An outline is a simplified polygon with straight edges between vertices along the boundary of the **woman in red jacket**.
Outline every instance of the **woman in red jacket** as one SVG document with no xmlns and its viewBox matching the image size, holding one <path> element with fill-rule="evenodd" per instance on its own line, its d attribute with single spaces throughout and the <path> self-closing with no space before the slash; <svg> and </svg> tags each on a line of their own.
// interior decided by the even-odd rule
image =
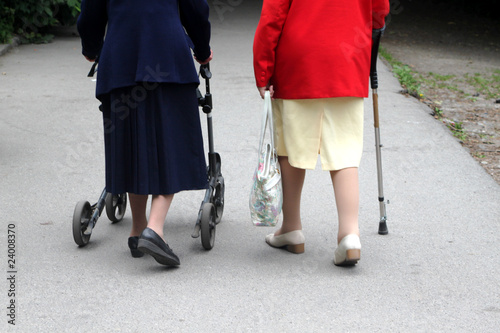
<svg viewBox="0 0 500 333">
<path fill-rule="evenodd" d="M 266 237 L 266 242 L 273 247 L 284 247 L 291 252 L 300 253 L 304 251 L 304 239 L 300 216 L 300 200 L 306 169 L 315 169 L 319 153 L 323 170 L 329 170 L 334 189 L 339 219 L 338 246 L 334 254 L 334 264 L 339 265 L 354 265 L 360 258 L 361 245 L 359 237 L 358 216 L 359 204 L 358 169 L 362 152 L 363 128 L 363 98 L 367 98 L 372 38 L 372 30 L 384 28 L 384 19 L 389 11 L 389 0 L 353 0 L 349 1 L 329 0 L 264 0 L 260 21 L 254 39 L 254 69 L 257 86 L 262 97 L 267 89 L 274 96 L 273 109 L 277 147 L 282 173 L 283 197 L 283 222 L 280 229 Z"/>
</svg>

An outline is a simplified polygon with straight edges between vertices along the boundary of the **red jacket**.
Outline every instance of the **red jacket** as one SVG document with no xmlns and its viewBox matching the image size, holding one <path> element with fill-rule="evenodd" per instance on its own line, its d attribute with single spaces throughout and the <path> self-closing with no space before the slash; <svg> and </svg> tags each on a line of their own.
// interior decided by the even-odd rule
<svg viewBox="0 0 500 333">
<path fill-rule="evenodd" d="M 254 39 L 253 51 L 254 55 L 254 70 L 257 86 L 264 87 L 269 83 L 274 86 L 274 97 L 284 99 L 300 99 L 342 97 L 367 97 L 372 39 L 372 29 L 382 28 L 385 23 L 384 19 L 389 11 L 389 0 L 264 0 L 261 16 Z"/>
</svg>

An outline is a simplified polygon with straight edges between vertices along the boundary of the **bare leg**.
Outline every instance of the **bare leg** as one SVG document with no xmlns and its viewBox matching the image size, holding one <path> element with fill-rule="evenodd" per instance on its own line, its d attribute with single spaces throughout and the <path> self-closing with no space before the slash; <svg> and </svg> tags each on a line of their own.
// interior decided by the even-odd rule
<svg viewBox="0 0 500 333">
<path fill-rule="evenodd" d="M 135 236 L 139 236 L 142 232 L 147 226 L 146 207 L 148 199 L 148 195 L 139 195 L 131 193 L 128 193 L 132 215 L 132 221 L 133 219 L 132 228 L 130 233 L 130 237 Z"/>
<path fill-rule="evenodd" d="M 359 207 L 359 192 L 358 169 L 353 167 L 330 172 L 334 189 L 339 221 L 338 238 L 339 243 L 347 234 L 355 234 L 359 236 L 359 227 L 358 223 Z"/>
<path fill-rule="evenodd" d="M 163 239 L 163 229 L 165 221 L 166 216 L 169 209 L 174 196 L 174 193 L 169 195 L 153 195 L 151 206 L 151 210 L 149 220 L 148 227 L 153 230 Z"/>
<path fill-rule="evenodd" d="M 283 193 L 283 220 L 282 227 L 274 234 L 277 236 L 281 234 L 296 230 L 302 230 L 300 214 L 300 206 L 301 196 L 305 175 L 305 170 L 293 167 L 289 164 L 287 156 L 279 156 L 279 161 L 281 169 Z"/>
<path fill-rule="evenodd" d="M 180 264 L 179 259 L 166 243 L 163 237 L 163 230 L 165 219 L 174 196 L 174 194 L 168 195 L 153 195 L 152 197 L 151 210 L 149 218 L 148 228 L 144 230 L 139 239 L 137 248 L 140 252 L 151 255 L 159 263 L 163 265 L 171 265 L 176 266 Z M 161 240 L 158 239 L 159 236 Z"/>
</svg>

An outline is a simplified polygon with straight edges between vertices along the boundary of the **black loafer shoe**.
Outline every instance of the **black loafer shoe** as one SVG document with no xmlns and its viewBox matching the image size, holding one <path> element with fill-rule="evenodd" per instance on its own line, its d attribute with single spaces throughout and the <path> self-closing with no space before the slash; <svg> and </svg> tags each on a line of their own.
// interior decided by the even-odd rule
<svg viewBox="0 0 500 333">
<path fill-rule="evenodd" d="M 170 248 L 156 232 L 149 228 L 144 229 L 144 230 L 139 238 L 138 245 L 138 249 L 144 253 L 149 254 L 154 257 L 157 262 L 163 265 L 169 265 L 176 266 L 180 264 L 179 258 L 176 256 Z"/>
<path fill-rule="evenodd" d="M 131 252 L 132 257 L 136 258 L 143 257 L 144 253 L 138 250 L 138 245 L 139 237 L 137 236 L 133 236 L 128 238 L 128 245 Z"/>
</svg>

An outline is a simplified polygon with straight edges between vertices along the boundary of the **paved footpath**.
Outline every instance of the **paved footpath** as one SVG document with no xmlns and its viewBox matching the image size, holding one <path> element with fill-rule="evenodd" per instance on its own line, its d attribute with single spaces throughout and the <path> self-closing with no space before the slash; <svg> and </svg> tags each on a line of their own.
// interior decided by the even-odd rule
<svg viewBox="0 0 500 333">
<path fill-rule="evenodd" d="M 87 246 L 79 249 L 73 241 L 71 224 L 74 205 L 83 199 L 95 202 L 104 185 L 102 127 L 97 101 L 93 98 L 95 83 L 85 76 L 90 67 L 80 54 L 79 38 L 59 35 L 52 44 L 19 46 L 0 58 L 0 244 L 0 272 L 4 282 L 0 284 L 0 332 L 268 332 L 497 332 L 500 321 L 500 188 L 444 126 L 430 116 L 428 107 L 398 93 L 398 82 L 383 64 L 379 62 L 382 153 L 386 196 L 390 201 L 388 208 L 389 236 L 378 236 L 377 184 L 371 100 L 366 100 L 364 157 L 360 168 L 362 259 L 354 269 L 333 266 L 337 219 L 329 174 L 318 169 L 307 173 L 303 199 L 303 220 L 307 252 L 298 256 L 266 246 L 263 237 L 273 229 L 253 227 L 249 219 L 248 198 L 258 142 L 262 104 L 254 86 L 251 55 L 253 34 L 258 21 L 259 7 L 244 2 L 237 6 L 227 5 L 212 11 L 214 52 L 212 89 L 214 96 L 215 147 L 222 157 L 223 173 L 226 180 L 225 209 L 222 223 L 218 226 L 215 247 L 207 253 L 199 240 L 190 236 L 204 192 L 181 192 L 174 200 L 165 229 L 167 239 L 180 258 L 181 266 L 173 270 L 156 264 L 152 258 L 131 259 L 126 242 L 131 224 L 130 209 L 121 223 L 111 224 L 103 214 Z M 15 231 L 15 267 L 8 267 L 9 231 Z M 8 323 L 14 313 L 15 326 Z"/>
</svg>

